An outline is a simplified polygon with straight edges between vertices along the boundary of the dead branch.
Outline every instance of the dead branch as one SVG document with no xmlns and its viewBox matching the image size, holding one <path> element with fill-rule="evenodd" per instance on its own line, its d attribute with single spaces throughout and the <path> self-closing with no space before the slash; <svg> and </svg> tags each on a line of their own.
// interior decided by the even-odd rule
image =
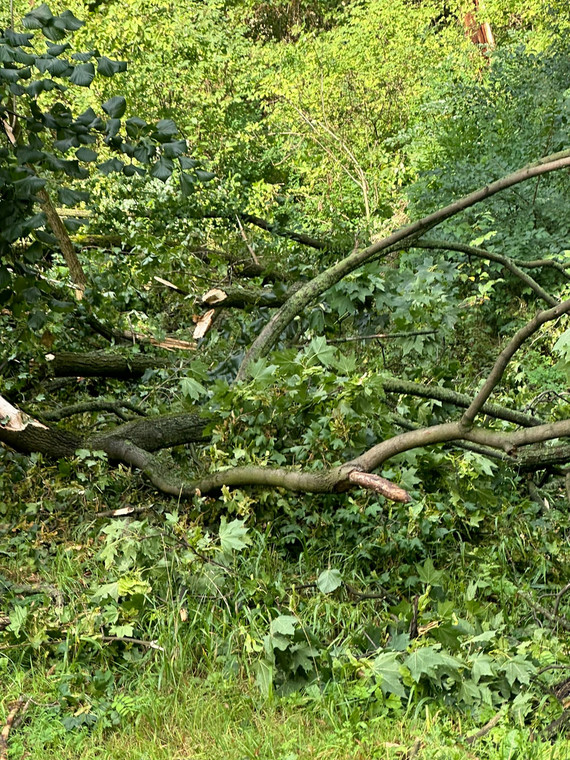
<svg viewBox="0 0 570 760">
<path fill-rule="evenodd" d="M 529 595 L 521 591 L 516 591 L 517 595 L 521 598 L 534 609 L 550 621 L 566 630 L 570 631 L 570 622 L 566 619 L 554 614 L 544 607 L 535 602 Z"/>
<path fill-rule="evenodd" d="M 490 732 L 499 722 L 503 716 L 503 712 L 499 711 L 480 729 L 476 732 L 464 738 L 465 743 L 470 745 Z"/>
<path fill-rule="evenodd" d="M 5 725 L 0 733 L 0 760 L 8 760 L 8 741 L 10 732 L 18 715 L 22 715 L 27 709 L 30 703 L 30 699 L 26 701 L 22 696 L 16 702 L 10 711 L 7 716 Z"/>
</svg>

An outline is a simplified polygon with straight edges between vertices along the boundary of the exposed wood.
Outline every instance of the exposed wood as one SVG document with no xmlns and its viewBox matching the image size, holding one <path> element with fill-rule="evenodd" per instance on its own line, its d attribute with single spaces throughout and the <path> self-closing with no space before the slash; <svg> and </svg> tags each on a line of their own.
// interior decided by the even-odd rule
<svg viewBox="0 0 570 760">
<path fill-rule="evenodd" d="M 0 734 L 0 760 L 8 760 L 8 741 L 11 730 L 17 717 L 25 712 L 30 703 L 30 700 L 25 701 L 24 697 L 20 697 L 13 706 L 7 715 L 6 722 Z"/>
<path fill-rule="evenodd" d="M 197 321 L 194 329 L 193 336 L 194 340 L 199 340 L 204 337 L 212 326 L 216 316 L 216 310 L 212 308 L 202 315 Z"/>
</svg>

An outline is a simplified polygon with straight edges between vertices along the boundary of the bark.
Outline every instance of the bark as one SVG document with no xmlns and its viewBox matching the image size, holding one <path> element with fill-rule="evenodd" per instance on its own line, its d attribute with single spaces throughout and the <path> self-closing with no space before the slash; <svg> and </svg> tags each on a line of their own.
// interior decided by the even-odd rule
<svg viewBox="0 0 570 760">
<path fill-rule="evenodd" d="M 506 176 L 399 230 L 368 247 L 352 254 L 321 273 L 294 293 L 265 326 L 246 354 L 238 373 L 236 380 L 245 380 L 250 363 L 267 354 L 291 321 L 324 292 L 369 260 L 386 255 L 390 252 L 407 248 L 418 238 L 437 225 L 466 209 L 504 190 L 536 176 L 570 167 L 570 156 L 565 155 L 552 161 L 543 160 Z"/>
<path fill-rule="evenodd" d="M 55 354 L 47 354 L 46 359 L 49 363 L 50 370 L 55 377 L 67 377 L 71 376 L 115 378 L 125 380 L 141 378 L 147 370 L 172 366 L 172 361 L 151 356 L 137 355 L 127 357 L 119 354 L 103 353 L 87 353 L 59 352 Z"/>
<path fill-rule="evenodd" d="M 237 286 L 223 286 L 212 289 L 202 296 L 202 304 L 216 308 L 233 308 L 246 309 L 256 307 L 268 307 L 273 308 L 281 306 L 287 301 L 290 296 L 290 292 L 278 294 L 271 290 L 264 288 L 245 288 Z"/>
<path fill-rule="evenodd" d="M 46 190 L 43 188 L 36 193 L 42 209 L 46 216 L 50 227 L 58 242 L 65 261 L 69 269 L 72 280 L 76 287 L 76 295 L 80 300 L 87 285 L 87 278 L 80 262 L 77 256 L 74 245 L 64 224 L 55 207 L 52 202 L 50 197 Z"/>
<path fill-rule="evenodd" d="M 196 413 L 187 413 L 135 420 L 94 435 L 82 435 L 53 426 L 47 426 L 15 408 L 0 396 L 0 441 L 23 453 L 37 452 L 51 459 L 72 457 L 79 448 L 104 451 L 110 458 L 114 458 L 120 442 L 150 453 L 166 448 L 189 443 L 203 443 L 209 439 L 204 433 L 209 421 Z"/>
<path fill-rule="evenodd" d="M 437 400 L 467 409 L 473 401 L 471 396 L 461 393 L 435 385 L 428 385 L 405 380 L 385 375 L 383 379 L 383 388 L 386 392 Z M 492 418 L 501 419 L 525 427 L 530 427 L 542 424 L 542 420 L 531 415 L 493 403 L 486 403 L 481 407 L 481 412 Z"/>
</svg>

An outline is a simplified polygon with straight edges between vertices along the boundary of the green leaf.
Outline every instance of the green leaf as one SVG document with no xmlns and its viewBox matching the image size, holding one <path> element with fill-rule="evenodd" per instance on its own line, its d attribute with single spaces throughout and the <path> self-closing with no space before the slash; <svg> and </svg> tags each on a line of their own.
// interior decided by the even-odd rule
<svg viewBox="0 0 570 760">
<path fill-rule="evenodd" d="M 8 269 L 4 266 L 0 266 L 0 290 L 4 289 L 10 284 L 11 280 L 11 275 Z"/>
<path fill-rule="evenodd" d="M 481 654 L 472 658 L 472 678 L 474 683 L 478 684 L 482 677 L 495 675 L 495 662 L 489 655 Z"/>
<path fill-rule="evenodd" d="M 69 77 L 69 81 L 79 86 L 88 87 L 92 82 L 95 76 L 95 70 L 92 63 L 79 64 L 74 68 L 72 73 Z"/>
<path fill-rule="evenodd" d="M 269 387 L 275 380 L 275 373 L 277 366 L 272 364 L 268 365 L 265 359 L 261 358 L 252 363 L 248 368 L 248 373 L 255 384 L 261 388 Z"/>
<path fill-rule="evenodd" d="M 304 353 L 307 358 L 309 366 L 316 364 L 318 362 L 327 367 L 333 367 L 335 362 L 336 351 L 334 347 L 327 344 L 326 337 L 320 336 L 312 339 L 309 345 L 305 348 Z"/>
<path fill-rule="evenodd" d="M 207 171 L 197 169 L 195 173 L 200 182 L 206 183 L 214 179 L 215 175 L 214 173 Z"/>
<path fill-rule="evenodd" d="M 317 580 L 317 586 L 320 591 L 325 594 L 331 593 L 342 585 L 342 579 L 340 571 L 337 569 L 327 569 L 320 574 Z"/>
<path fill-rule="evenodd" d="M 197 380 L 191 377 L 185 377 L 180 380 L 181 386 L 181 390 L 184 396 L 197 401 L 201 396 L 207 395 L 207 389 Z"/>
<path fill-rule="evenodd" d="M 187 149 L 187 144 L 185 140 L 175 141 L 162 144 L 163 155 L 171 159 L 176 158 L 182 155 Z"/>
<path fill-rule="evenodd" d="M 375 658 L 373 665 L 373 673 L 380 678 L 380 685 L 384 695 L 392 693 L 399 697 L 406 697 L 406 692 L 402 682 L 401 667 L 399 660 L 399 656 L 397 652 L 383 652 Z"/>
<path fill-rule="evenodd" d="M 461 665 L 460 661 L 447 654 L 437 651 L 438 646 L 429 646 L 418 649 L 409 655 L 403 663 L 409 669 L 412 679 L 418 683 L 423 675 L 433 679 L 438 677 L 437 671 L 441 669 L 448 673 L 457 674 Z"/>
<path fill-rule="evenodd" d="M 170 119 L 165 119 L 159 121 L 156 125 L 156 134 L 161 142 L 165 141 L 169 138 L 174 136 L 178 133 L 178 129 L 175 123 Z"/>
<path fill-rule="evenodd" d="M 179 159 L 181 170 L 192 170 L 200 163 L 196 160 L 182 155 Z"/>
<path fill-rule="evenodd" d="M 34 331 L 38 331 L 42 329 L 47 321 L 47 317 L 45 313 L 38 309 L 34 309 L 28 317 L 27 323 L 30 329 Z"/>
<path fill-rule="evenodd" d="M 76 156 L 78 160 L 85 162 L 91 162 L 97 160 L 98 156 L 98 153 L 86 147 L 80 147 L 76 152 Z"/>
<path fill-rule="evenodd" d="M 114 172 L 122 172 L 124 165 L 119 159 L 115 158 L 106 161 L 101 164 L 98 164 L 97 167 L 104 175 L 108 175 Z"/>
<path fill-rule="evenodd" d="M 9 615 L 10 623 L 6 629 L 10 631 L 16 636 L 18 636 L 25 625 L 28 615 L 29 610 L 28 607 L 20 606 L 16 606 Z"/>
<path fill-rule="evenodd" d="M 10 29 L 5 29 L 3 32 L 4 36 L 9 44 L 13 46 L 21 46 L 30 47 L 32 46 L 33 34 L 27 34 L 17 33 Z"/>
<path fill-rule="evenodd" d="M 173 170 L 173 164 L 171 160 L 162 156 L 154 165 L 151 170 L 151 175 L 156 178 L 162 181 L 166 181 L 171 175 Z"/>
<path fill-rule="evenodd" d="M 274 669 L 271 664 L 264 660 L 260 660 L 255 666 L 256 674 L 256 683 L 262 695 L 267 698 L 271 697 L 273 690 L 273 677 Z"/>
<path fill-rule="evenodd" d="M 48 72 L 53 76 L 69 76 L 73 71 L 73 67 L 66 61 L 55 58 L 37 58 L 35 62 L 36 68 L 42 73 Z"/>
<path fill-rule="evenodd" d="M 126 120 L 125 125 L 127 134 L 132 140 L 138 137 L 147 125 L 147 122 L 140 118 L 136 117 L 133 117 Z"/>
<path fill-rule="evenodd" d="M 98 59 L 97 68 L 97 72 L 103 76 L 107 77 L 111 77 L 118 73 L 123 72 L 127 70 L 127 63 L 123 61 L 115 61 L 103 56 Z"/>
<path fill-rule="evenodd" d="M 536 667 L 528 660 L 521 655 L 515 655 L 501 670 L 505 673 L 505 677 L 512 688 L 516 682 L 527 685 L 530 683 L 530 678 L 536 671 Z"/>
<path fill-rule="evenodd" d="M 63 23 L 66 30 L 71 31 L 75 31 L 81 28 L 84 24 L 84 22 L 75 17 L 73 13 L 69 10 L 65 10 L 64 12 L 60 14 L 59 18 Z"/>
<path fill-rule="evenodd" d="M 33 176 L 29 176 L 15 182 L 13 183 L 19 197 L 32 197 L 37 191 L 45 186 L 46 180 Z"/>
<path fill-rule="evenodd" d="M 121 118 L 124 114 L 126 110 L 126 99 L 122 96 L 115 96 L 102 104 L 102 109 L 112 118 Z"/>
<path fill-rule="evenodd" d="M 97 588 L 92 597 L 92 601 L 97 603 L 103 601 L 108 598 L 112 598 L 117 602 L 119 598 L 119 589 L 118 582 L 116 581 L 111 583 L 101 585 Z"/>
<path fill-rule="evenodd" d="M 232 551 L 240 551 L 252 542 L 248 535 L 248 529 L 245 525 L 244 521 L 236 519 L 227 524 L 225 516 L 222 516 L 220 524 L 219 535 L 222 552 L 226 554 Z"/>
<path fill-rule="evenodd" d="M 83 191 L 78 191 L 63 187 L 58 189 L 58 199 L 61 204 L 67 206 L 76 206 L 77 204 L 88 200 L 89 194 Z"/>
<path fill-rule="evenodd" d="M 34 29 L 40 29 L 54 17 L 47 4 L 43 3 L 40 6 L 29 13 L 23 18 L 23 23 L 24 27 Z"/>
<path fill-rule="evenodd" d="M 293 636 L 295 633 L 295 629 L 298 624 L 298 620 L 295 616 L 287 615 L 281 615 L 271 621 L 270 630 L 271 635 Z"/>
<path fill-rule="evenodd" d="M 47 42 L 47 49 L 49 54 L 54 57 L 58 57 L 62 53 L 67 50 L 71 48 L 71 46 L 69 43 L 65 43 L 56 45 L 51 45 Z"/>
<path fill-rule="evenodd" d="M 194 177 L 184 173 L 180 173 L 180 185 L 182 194 L 186 197 L 195 191 L 196 187 L 196 181 Z"/>
<path fill-rule="evenodd" d="M 443 571 L 436 571 L 432 559 L 428 557 L 422 566 L 416 566 L 417 573 L 421 581 L 426 585 L 437 586 L 441 585 L 440 582 L 444 575 Z"/>
</svg>

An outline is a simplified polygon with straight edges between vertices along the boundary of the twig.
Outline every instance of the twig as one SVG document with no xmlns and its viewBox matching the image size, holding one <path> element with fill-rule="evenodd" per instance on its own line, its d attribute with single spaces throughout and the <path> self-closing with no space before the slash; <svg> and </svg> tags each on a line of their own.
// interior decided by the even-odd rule
<svg viewBox="0 0 570 760">
<path fill-rule="evenodd" d="M 236 213 L 236 218 L 240 232 L 242 238 L 251 255 L 254 262 L 257 266 L 261 265 L 253 249 L 248 240 L 239 216 Z"/>
<path fill-rule="evenodd" d="M 422 330 L 407 332 L 381 333 L 361 335 L 334 339 L 328 339 L 326 342 L 332 344 L 364 340 L 381 339 L 390 339 L 410 337 L 422 335 L 426 335 L 435 334 L 437 331 L 433 329 L 425 329 L 427 330 Z"/>
<path fill-rule="evenodd" d="M 101 636 L 101 640 L 110 642 L 115 641 L 122 642 L 131 643 L 143 646 L 164 652 L 165 650 L 164 648 L 153 641 L 149 641 L 141 640 L 136 638 L 128 637 L 106 636 Z"/>
<path fill-rule="evenodd" d="M 570 710 L 565 710 L 560 717 L 549 724 L 544 731 L 544 735 L 546 739 L 550 740 L 554 738 L 560 731 L 570 720 Z"/>
<path fill-rule="evenodd" d="M 350 584 L 345 582 L 344 585 L 348 593 L 353 596 L 363 600 L 372 599 L 396 599 L 397 597 L 389 592 L 383 590 L 381 593 L 361 592 L 356 589 Z"/>
<path fill-rule="evenodd" d="M 419 600 L 419 596 L 415 595 L 413 602 L 413 608 L 411 622 L 410 620 L 409 633 L 410 639 L 416 639 L 418 636 L 418 616 Z"/>
<path fill-rule="evenodd" d="M 490 732 L 498 723 L 503 715 L 502 711 L 499 711 L 484 726 L 476 732 L 464 738 L 465 743 L 470 745 Z"/>
<path fill-rule="evenodd" d="M 150 510 L 154 507 L 154 504 L 149 505 L 129 506 L 112 510 L 107 510 L 95 513 L 94 515 L 95 519 L 114 517 L 122 517 Z"/>
<path fill-rule="evenodd" d="M 418 754 L 420 750 L 423 746 L 423 742 L 417 738 L 413 745 L 410 749 L 404 756 L 404 760 L 413 760 Z"/>
<path fill-rule="evenodd" d="M 552 622 L 570 632 L 570 622 L 562 617 L 555 615 L 541 605 L 537 604 L 529 595 L 521 591 L 516 591 L 517 595 L 525 601 L 535 610 Z"/>
<path fill-rule="evenodd" d="M 62 609 L 64 606 L 64 600 L 62 592 L 57 588 L 50 584 L 44 584 L 40 583 L 34 584 L 14 584 L 3 581 L 0 585 L 9 590 L 16 595 L 29 595 L 39 593 L 43 593 L 49 595 L 54 602 L 56 609 Z"/>
<path fill-rule="evenodd" d="M 8 760 L 8 740 L 10 732 L 18 715 L 22 715 L 27 709 L 30 703 L 30 700 L 25 701 L 24 697 L 20 697 L 17 701 L 8 715 L 6 719 L 6 722 L 0 734 L 0 760 Z"/>
<path fill-rule="evenodd" d="M 558 609 L 561 599 L 564 594 L 570 590 L 570 583 L 568 583 L 560 590 L 556 596 L 552 614 L 557 618 Z"/>
<path fill-rule="evenodd" d="M 570 664 L 566 665 L 556 664 L 550 664 L 538 670 L 535 674 L 536 677 L 550 670 L 566 670 L 570 669 Z"/>
</svg>

